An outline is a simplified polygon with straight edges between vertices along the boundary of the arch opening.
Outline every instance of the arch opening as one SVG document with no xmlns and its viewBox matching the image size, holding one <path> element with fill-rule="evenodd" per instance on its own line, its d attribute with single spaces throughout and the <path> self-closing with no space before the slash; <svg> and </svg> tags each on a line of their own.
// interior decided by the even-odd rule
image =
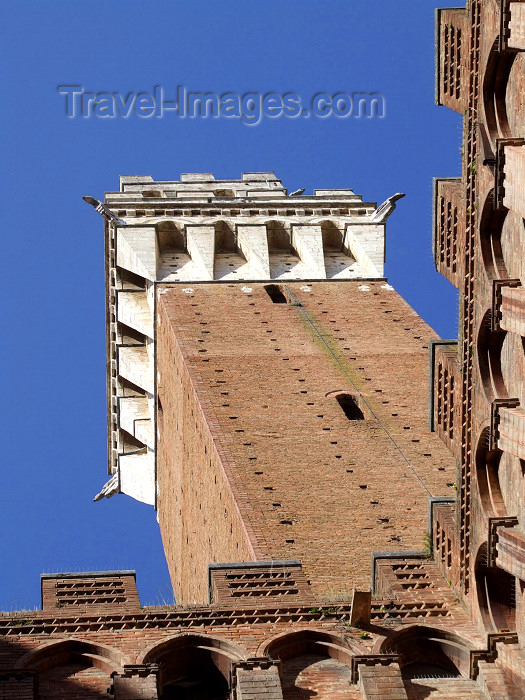
<svg viewBox="0 0 525 700">
<path fill-rule="evenodd" d="M 348 420 L 355 421 L 364 420 L 364 415 L 359 405 L 359 399 L 355 395 L 348 393 L 340 393 L 335 396 L 338 403 Z"/>
<path fill-rule="evenodd" d="M 217 254 L 226 253 L 233 253 L 237 252 L 237 245 L 235 233 L 231 227 L 224 221 L 217 221 L 214 226 L 215 230 L 215 249 Z"/>
<path fill-rule="evenodd" d="M 499 479 L 499 471 L 502 454 L 501 450 L 489 450 L 490 429 L 486 426 L 481 433 L 478 443 L 475 462 L 478 488 L 481 504 L 486 515 L 490 517 L 496 516 L 498 517 L 505 516 L 507 513 Z"/>
<path fill-rule="evenodd" d="M 496 397 L 504 398 L 508 397 L 507 389 L 503 377 L 501 358 L 502 347 L 507 333 L 503 331 L 495 331 L 491 330 L 492 312 L 490 308 L 486 312 L 482 320 L 478 333 L 477 352 L 479 369 L 483 387 L 488 401 L 492 401 Z"/>
<path fill-rule="evenodd" d="M 286 297 L 284 294 L 280 285 L 272 284 L 269 285 L 265 285 L 264 288 L 271 300 L 275 304 L 287 304 L 288 302 Z"/>
<path fill-rule="evenodd" d="M 343 232 L 331 221 L 323 221 L 321 224 L 321 230 L 323 247 L 324 251 L 343 252 Z"/>
<path fill-rule="evenodd" d="M 225 700 L 229 698 L 232 661 L 241 660 L 242 656 L 231 644 L 215 638 L 189 634 L 182 634 L 162 642 L 147 651 L 142 658 L 143 663 L 159 663 L 159 698 L 163 700 Z"/>
<path fill-rule="evenodd" d="M 508 277 L 502 246 L 502 233 L 506 218 L 508 213 L 507 209 L 498 210 L 494 209 L 494 188 L 488 194 L 484 203 L 480 219 L 480 243 L 485 270 L 489 279 L 504 279 Z"/>
<path fill-rule="evenodd" d="M 510 130 L 506 103 L 507 87 L 513 64 L 516 57 L 516 52 L 511 50 L 499 51 L 500 36 L 495 39 L 489 54 L 485 68 L 483 84 L 483 101 L 486 123 L 491 138 L 494 144 L 495 139 L 501 137 L 508 137 L 512 135 Z"/>
<path fill-rule="evenodd" d="M 334 700 L 339 697 L 347 699 L 349 686 L 351 682 L 351 659 L 353 651 L 344 642 L 335 635 L 314 630 L 303 630 L 295 633 L 280 635 L 265 646 L 262 653 L 282 662 L 282 687 L 284 700 L 295 700 L 299 697 L 315 697 L 321 700 Z"/>
<path fill-rule="evenodd" d="M 483 623 L 488 632 L 511 631 L 515 629 L 516 609 L 516 594 L 515 577 L 502 569 L 488 566 L 488 552 L 487 543 L 483 543 L 480 548 L 477 555 L 475 567 L 477 587 L 478 602 Z"/>
<path fill-rule="evenodd" d="M 167 252 L 186 252 L 186 243 L 184 231 L 174 221 L 168 220 L 162 220 L 156 224 L 156 229 L 160 253 L 163 254 Z"/>
<path fill-rule="evenodd" d="M 394 653 L 399 655 L 399 662 L 404 678 L 420 678 L 426 673 L 439 672 L 443 678 L 464 676 L 468 678 L 470 670 L 470 644 L 454 633 L 442 630 L 416 625 L 396 633 L 381 642 L 378 652 L 383 653 Z"/>
</svg>

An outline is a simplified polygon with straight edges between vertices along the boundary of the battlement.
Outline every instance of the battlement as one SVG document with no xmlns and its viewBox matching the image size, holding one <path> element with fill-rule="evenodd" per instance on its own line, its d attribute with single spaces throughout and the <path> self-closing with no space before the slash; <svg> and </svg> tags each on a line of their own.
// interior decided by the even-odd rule
<svg viewBox="0 0 525 700">
<path fill-rule="evenodd" d="M 178 181 L 154 181 L 151 176 L 124 176 L 120 178 L 120 192 L 107 193 L 104 206 L 98 202 L 98 209 L 106 218 L 106 261 L 109 473 L 111 477 L 96 499 L 122 492 L 151 505 L 156 504 L 156 431 L 155 382 L 156 340 L 155 316 L 158 299 L 157 285 L 186 285 L 204 283 L 253 283 L 263 281 L 359 280 L 382 279 L 385 248 L 385 224 L 401 195 L 395 195 L 379 206 L 365 202 L 350 189 L 316 189 L 313 195 L 303 195 L 302 190 L 289 194 L 273 173 L 243 173 L 241 180 L 216 180 L 211 173 L 183 174 Z"/>
</svg>

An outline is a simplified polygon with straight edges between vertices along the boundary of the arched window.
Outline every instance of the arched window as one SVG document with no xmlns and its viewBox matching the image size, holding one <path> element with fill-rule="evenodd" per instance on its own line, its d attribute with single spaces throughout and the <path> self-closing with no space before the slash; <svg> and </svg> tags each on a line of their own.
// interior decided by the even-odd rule
<svg viewBox="0 0 525 700">
<path fill-rule="evenodd" d="M 264 289 L 270 297 L 273 303 L 278 304 L 286 304 L 287 300 L 285 296 L 282 291 L 281 287 L 278 285 L 273 284 L 269 285 L 265 285 Z"/>
<path fill-rule="evenodd" d="M 358 404 L 358 399 L 355 395 L 348 393 L 341 393 L 336 395 L 336 398 L 347 418 L 354 421 L 359 420 L 364 420 L 364 415 Z"/>
</svg>

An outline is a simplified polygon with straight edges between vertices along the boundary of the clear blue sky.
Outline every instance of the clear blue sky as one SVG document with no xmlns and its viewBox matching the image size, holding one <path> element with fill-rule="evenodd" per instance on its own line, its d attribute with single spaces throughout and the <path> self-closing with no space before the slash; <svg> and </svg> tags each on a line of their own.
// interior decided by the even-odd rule
<svg viewBox="0 0 525 700">
<path fill-rule="evenodd" d="M 1 547 L 0 610 L 38 607 L 40 572 L 135 568 L 143 604 L 170 601 L 171 590 L 153 509 L 121 495 L 95 504 L 91 501 L 106 479 L 106 439 L 103 221 L 80 197 L 118 189 L 118 174 L 150 174 L 156 179 L 178 179 L 180 172 L 213 172 L 217 178 L 238 178 L 242 171 L 274 171 L 289 189 L 351 187 L 369 201 L 381 201 L 399 190 L 406 193 L 388 224 L 387 273 L 390 282 L 442 337 L 457 335 L 457 302 L 453 288 L 434 271 L 431 249 L 432 177 L 460 175 L 461 117 L 434 105 L 434 2 L 430 0 L 377 0 L 373 3 L 347 0 L 216 1 L 130 0 L 41 1 L 18 0 L 0 9 L 2 84 L 0 95 L 2 275 L 2 386 Z M 57 85 L 79 84 L 90 92 L 149 92 L 159 84 L 170 94 L 180 84 L 193 91 L 238 92 L 294 92 L 306 98 L 317 92 L 380 92 L 386 100 L 384 119 L 266 119 L 256 127 L 225 119 L 181 119 L 167 113 L 162 119 L 67 119 Z M 440 5 L 455 6 L 458 0 L 447 0 Z"/>
</svg>

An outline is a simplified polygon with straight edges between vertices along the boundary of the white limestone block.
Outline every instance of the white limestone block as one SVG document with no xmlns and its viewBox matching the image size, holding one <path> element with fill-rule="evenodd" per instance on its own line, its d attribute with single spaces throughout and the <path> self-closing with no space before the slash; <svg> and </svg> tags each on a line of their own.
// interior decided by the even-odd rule
<svg viewBox="0 0 525 700">
<path fill-rule="evenodd" d="M 237 242 L 240 250 L 256 274 L 256 279 L 270 279 L 269 253 L 266 226 L 262 225 L 241 225 L 237 227 Z"/>
<path fill-rule="evenodd" d="M 125 455 L 120 455 L 119 460 L 120 492 L 128 495 L 139 501 L 151 505 L 155 505 L 155 472 L 154 455 L 149 451 L 148 452 Z"/>
<path fill-rule="evenodd" d="M 292 225 L 292 244 L 303 263 L 312 270 L 312 278 L 324 279 L 326 277 L 321 225 Z"/>
<path fill-rule="evenodd" d="M 135 396 L 119 397 L 119 409 L 120 427 L 152 449 L 154 448 L 154 433 L 149 406 L 149 402 L 147 397 Z"/>
<path fill-rule="evenodd" d="M 131 226 L 122 226 L 117 229 L 117 265 L 151 281 L 155 281 L 157 276 L 157 261 L 159 253 L 155 226 L 145 226 L 141 227 Z"/>
<path fill-rule="evenodd" d="M 118 349 L 118 371 L 119 375 L 153 395 L 154 393 L 154 379 L 153 366 L 146 346 L 120 346 Z"/>
<path fill-rule="evenodd" d="M 146 291 L 129 291 L 117 290 L 117 317 L 118 321 L 128 326 L 153 339 L 153 317 L 148 300 Z"/>
<path fill-rule="evenodd" d="M 215 240 L 215 230 L 214 226 L 198 225 L 200 226 L 186 226 L 187 244 L 187 250 L 192 260 L 198 267 L 203 280 L 214 280 Z"/>
<path fill-rule="evenodd" d="M 345 233 L 344 244 L 344 249 L 350 253 L 357 261 L 368 277 L 383 277 L 384 273 L 385 247 L 385 224 L 352 224 L 347 225 Z"/>
</svg>

